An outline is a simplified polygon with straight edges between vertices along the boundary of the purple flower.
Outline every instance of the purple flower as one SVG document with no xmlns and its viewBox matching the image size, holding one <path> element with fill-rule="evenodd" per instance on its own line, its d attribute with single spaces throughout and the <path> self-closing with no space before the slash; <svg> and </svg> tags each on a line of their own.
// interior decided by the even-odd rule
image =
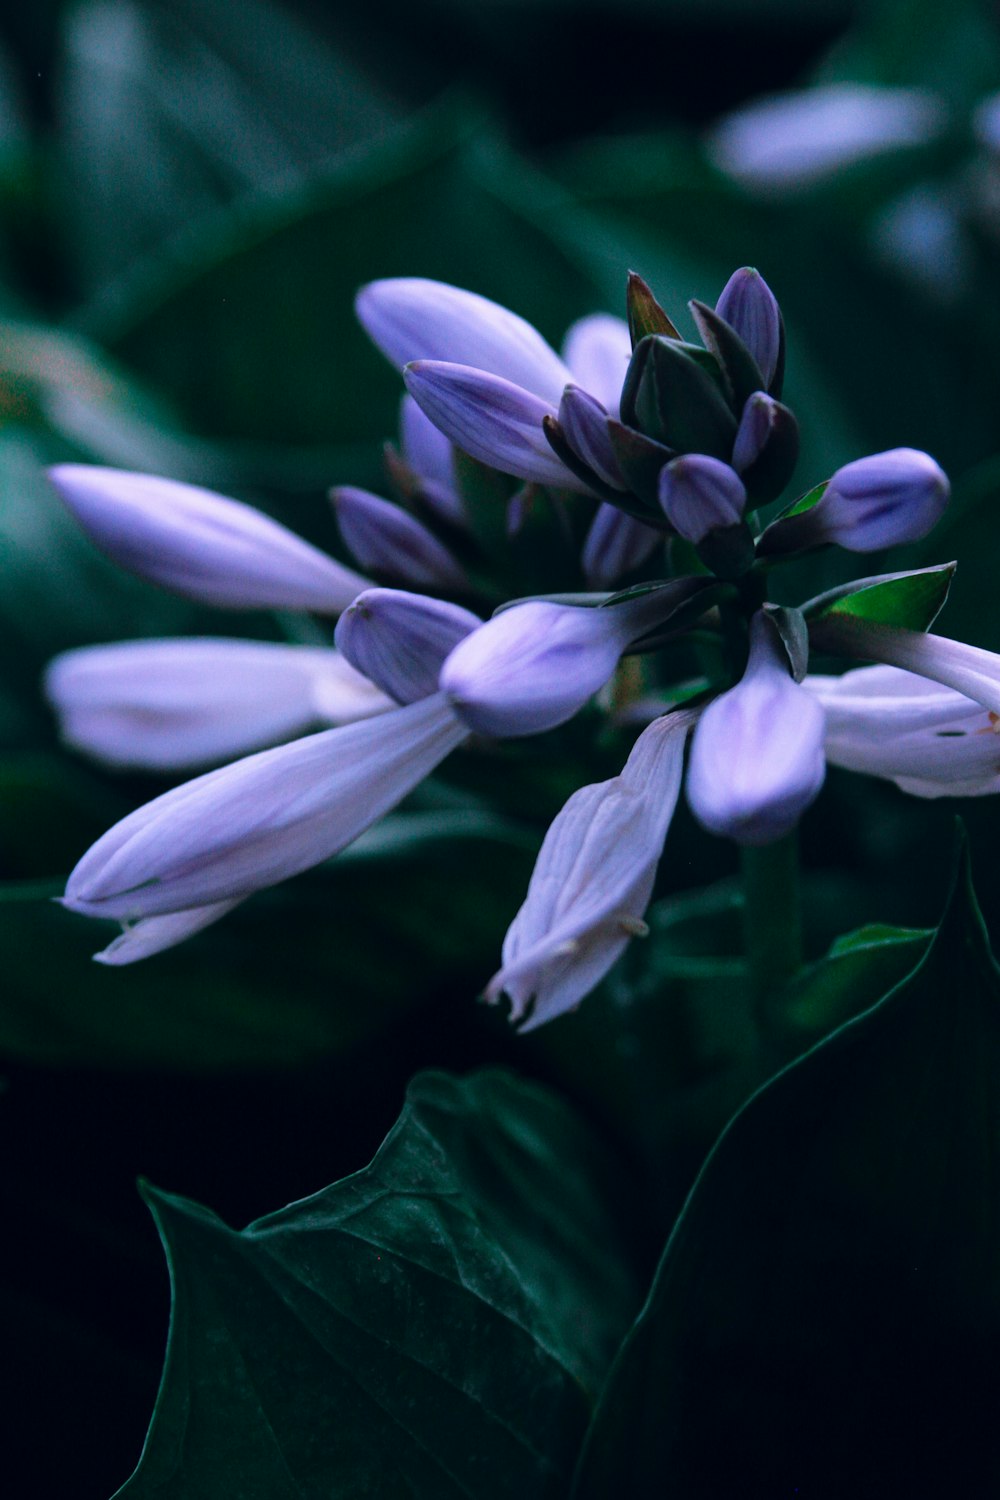
<svg viewBox="0 0 1000 1500">
<path fill-rule="evenodd" d="M 577 790 L 562 809 L 546 834 L 524 902 L 506 936 L 502 951 L 503 966 L 487 986 L 486 999 L 495 1003 L 504 992 L 512 1000 L 511 1019 L 528 1031 L 573 1008 L 605 975 L 633 937 L 647 932 L 643 917 L 652 892 L 657 866 L 679 793 L 685 739 L 693 716 L 676 712 L 654 722 L 641 734 L 619 777 Z"/>
<path fill-rule="evenodd" d="M 900 448 L 853 461 L 834 472 L 820 501 L 801 517 L 815 539 L 836 543 L 850 551 L 867 552 L 921 539 L 934 527 L 946 508 L 950 494 L 949 482 L 943 471 L 927 453 L 907 448 Z"/>
<path fill-rule="evenodd" d="M 97 546 L 115 562 L 138 576 L 192 599 L 221 608 L 277 608 L 337 614 L 370 582 L 327 556 L 253 508 L 194 486 L 162 478 L 93 466 L 64 464 L 48 471 L 57 492 Z"/>
<path fill-rule="evenodd" d="M 764 386 L 769 389 L 780 374 L 783 349 L 783 334 L 781 314 L 777 300 L 758 271 L 751 267 L 742 267 L 731 276 L 717 302 L 716 311 L 738 335 L 753 357 L 763 377 Z"/>
<path fill-rule="evenodd" d="M 842 615 L 829 615 L 810 626 L 810 633 L 821 649 L 890 665 L 948 687 L 1000 716 L 1000 656 L 989 651 L 946 638 Z"/>
<path fill-rule="evenodd" d="M 665 464 L 659 476 L 659 502 L 668 520 L 680 536 L 695 544 L 701 543 L 711 531 L 738 525 L 742 518 L 746 503 L 746 491 L 738 475 L 727 463 L 703 454 L 686 454 Z"/>
<path fill-rule="evenodd" d="M 241 903 L 239 898 L 159 916 L 147 917 L 124 927 L 122 932 L 103 950 L 93 955 L 95 961 L 111 967 L 125 966 L 152 956 L 175 946 L 221 919 Z"/>
<path fill-rule="evenodd" d="M 393 702 L 333 650 L 246 641 L 203 638 L 143 641 L 78 649 L 61 654 L 50 664 L 45 677 L 45 693 L 59 715 L 62 738 L 69 744 L 112 765 L 160 770 L 183 769 L 218 761 L 284 740 L 322 725 L 346 723 L 385 711 Z"/>
<path fill-rule="evenodd" d="M 664 534 L 623 512 L 613 505 L 602 503 L 598 507 L 585 540 L 581 559 L 588 586 L 595 589 L 611 588 L 623 577 L 642 566 L 663 543 Z"/>
<path fill-rule="evenodd" d="M 398 703 L 413 702 L 437 692 L 442 665 L 459 642 L 483 624 L 478 616 L 453 604 L 400 590 L 372 589 L 360 594 L 338 622 L 335 642 L 350 663 Z"/>
<path fill-rule="evenodd" d="M 361 489 L 342 485 L 332 490 L 331 495 L 344 543 L 362 566 L 396 580 L 422 587 L 461 592 L 468 589 L 469 581 L 465 571 L 445 545 L 421 522 L 398 505 Z"/>
<path fill-rule="evenodd" d="M 774 626 L 762 612 L 751 621 L 750 654 L 745 674 L 737 685 L 711 702 L 701 716 L 693 739 L 687 783 L 688 802 L 704 827 L 748 845 L 768 844 L 788 832 L 821 789 L 825 772 L 823 751 L 824 713 L 819 701 L 790 677 L 786 654 Z"/>
</svg>

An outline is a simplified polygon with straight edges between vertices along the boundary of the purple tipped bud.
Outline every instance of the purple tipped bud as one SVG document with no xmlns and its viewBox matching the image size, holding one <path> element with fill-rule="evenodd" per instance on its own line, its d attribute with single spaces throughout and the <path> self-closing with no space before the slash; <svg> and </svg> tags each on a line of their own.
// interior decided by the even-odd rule
<svg viewBox="0 0 1000 1500">
<path fill-rule="evenodd" d="M 437 692 L 441 667 L 456 645 L 482 623 L 476 615 L 455 605 L 428 597 L 394 589 L 370 589 L 361 594 L 339 619 L 335 638 L 339 650 L 349 663 L 399 703 L 411 703 Z"/>
<path fill-rule="evenodd" d="M 627 487 L 618 464 L 608 431 L 608 413 L 598 400 L 578 387 L 571 385 L 566 387 L 560 403 L 558 418 L 564 436 L 575 454 L 609 486 L 624 491 Z"/>
<path fill-rule="evenodd" d="M 664 540 L 664 533 L 621 511 L 611 504 L 600 504 L 586 538 L 582 554 L 582 563 L 588 586 L 597 589 L 613 587 L 624 576 L 640 567 Z"/>
<path fill-rule="evenodd" d="M 737 685 L 710 703 L 699 720 L 692 746 L 687 783 L 688 803 L 705 828 L 751 846 L 769 843 L 788 833 L 820 790 L 824 777 L 824 711 L 816 699 L 789 676 L 788 658 L 772 623 L 760 612 L 752 620 L 749 661 L 743 678 Z"/>
<path fill-rule="evenodd" d="M 732 465 L 742 476 L 749 495 L 754 504 L 766 503 L 780 495 L 791 478 L 798 458 L 799 446 L 798 424 L 792 411 L 762 390 L 752 394 L 745 403 L 733 447 Z"/>
<path fill-rule="evenodd" d="M 461 591 L 469 586 L 465 572 L 449 551 L 421 522 L 397 505 L 363 490 L 345 486 L 332 490 L 331 496 L 344 542 L 359 562 L 368 569 L 402 581 L 426 587 Z"/>
<path fill-rule="evenodd" d="M 769 391 L 780 381 L 784 340 L 782 320 L 778 303 L 763 278 L 753 267 L 743 267 L 732 275 L 719 298 L 715 310 L 739 336 L 757 362 Z"/>
<path fill-rule="evenodd" d="M 907 448 L 899 448 L 848 463 L 834 474 L 818 504 L 803 517 L 818 533 L 814 539 L 834 542 L 851 551 L 867 552 L 921 539 L 934 527 L 946 508 L 950 494 L 949 480 L 938 465 L 927 453 Z"/>
<path fill-rule="evenodd" d="M 497 737 L 527 735 L 550 729 L 572 717 L 610 678 L 624 649 L 653 625 L 665 606 L 650 594 L 610 608 L 567 606 L 535 600 L 505 610 L 463 640 L 444 664 L 439 683 L 462 721 L 476 733 Z"/>
<path fill-rule="evenodd" d="M 741 521 L 746 503 L 746 491 L 740 478 L 728 464 L 704 454 L 685 454 L 664 465 L 659 478 L 659 502 L 670 523 L 680 536 L 697 545 L 712 531 L 735 526 Z"/>
</svg>

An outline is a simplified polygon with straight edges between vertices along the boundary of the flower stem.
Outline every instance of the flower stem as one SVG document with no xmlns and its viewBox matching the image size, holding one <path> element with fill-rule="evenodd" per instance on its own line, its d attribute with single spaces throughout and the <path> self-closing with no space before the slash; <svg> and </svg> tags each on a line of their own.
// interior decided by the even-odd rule
<svg viewBox="0 0 1000 1500">
<path fill-rule="evenodd" d="M 750 982 L 754 1002 L 759 1010 L 768 997 L 795 974 L 802 962 L 802 923 L 800 899 L 797 834 L 794 830 L 779 841 L 760 847 L 744 847 L 741 852 L 744 893 L 744 932 Z"/>
</svg>

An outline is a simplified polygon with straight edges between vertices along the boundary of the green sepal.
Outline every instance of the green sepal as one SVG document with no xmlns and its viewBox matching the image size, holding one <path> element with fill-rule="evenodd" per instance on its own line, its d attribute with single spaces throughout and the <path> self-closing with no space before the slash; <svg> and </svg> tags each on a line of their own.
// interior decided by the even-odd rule
<svg viewBox="0 0 1000 1500">
<path fill-rule="evenodd" d="M 651 336 L 649 354 L 635 397 L 636 425 L 643 431 L 679 452 L 704 453 L 728 462 L 738 425 L 724 393 L 722 373 L 713 355 L 700 347 L 659 336 Z"/>
<path fill-rule="evenodd" d="M 510 479 L 457 448 L 453 448 L 453 466 L 456 484 L 471 533 L 487 555 L 504 554 L 507 538 L 507 505 L 515 489 Z"/>
<path fill-rule="evenodd" d="M 777 401 L 771 410 L 775 420 L 766 443 L 754 461 L 739 473 L 747 491 L 749 506 L 756 507 L 767 504 L 779 497 L 790 482 L 798 461 L 800 446 L 799 425 L 794 413 Z"/>
<path fill-rule="evenodd" d="M 971 887 L 964 848 L 948 909 L 924 959 L 874 1006 L 778 1074 L 739 1111 L 710 1155 L 671 1237 L 647 1303 L 618 1357 L 591 1427 L 576 1478 L 573 1500 L 604 1500 L 609 1494 L 683 1497 L 811 1495 L 831 1500 L 844 1496 L 990 1494 L 1000 1487 L 1000 1445 L 990 1403 L 1000 1381 L 1000 981 Z"/>
<path fill-rule="evenodd" d="M 675 450 L 665 446 L 632 427 L 609 419 L 608 434 L 620 469 L 632 492 L 638 499 L 634 509 L 628 512 L 642 519 L 653 518 L 667 530 L 666 519 L 658 500 L 659 475 L 664 465 L 677 455 Z M 619 496 L 612 502 L 624 510 L 623 497 Z"/>
<path fill-rule="evenodd" d="M 773 524 L 807 512 L 813 508 L 823 496 L 829 484 L 829 480 L 824 480 L 807 491 L 796 499 L 775 518 Z"/>
<path fill-rule="evenodd" d="M 881 624 L 919 631 L 927 631 L 945 604 L 957 564 L 953 562 L 928 568 L 855 580 L 813 598 L 800 607 L 810 624 L 845 616 L 874 624 Z"/>
<path fill-rule="evenodd" d="M 691 300 L 688 305 L 699 332 L 707 348 L 715 358 L 721 371 L 732 410 L 738 419 L 747 400 L 755 391 L 764 391 L 764 379 L 757 362 L 743 341 L 730 325 L 710 307 L 697 300 Z"/>
<path fill-rule="evenodd" d="M 709 532 L 696 547 L 698 557 L 709 571 L 721 579 L 734 580 L 743 576 L 752 568 L 755 558 L 754 538 L 746 522 L 741 520 L 732 525 L 718 528 Z"/>
<path fill-rule="evenodd" d="M 808 669 L 809 653 L 808 627 L 802 611 L 798 608 L 766 604 L 763 611 L 776 629 L 786 653 L 791 673 L 796 682 L 802 681 Z"/>
<path fill-rule="evenodd" d="M 645 280 L 634 271 L 628 271 L 626 298 L 627 318 L 633 350 L 643 337 L 653 334 L 660 334 L 679 340 L 681 335 L 652 292 Z"/>
<path fill-rule="evenodd" d="M 462 1079 L 431 1072 L 411 1083 L 403 1113 L 369 1167 L 236 1233 L 206 1209 L 173 1195 L 146 1189 L 171 1264 L 173 1306 L 165 1372 L 140 1466 L 122 1493 L 134 1500 L 204 1500 L 225 1495 L 261 1500 L 282 1496 L 472 1496 L 486 1500 L 517 1494 L 527 1500 L 565 1493 L 590 1407 L 637 1301 L 611 1163 L 599 1139 L 553 1094 L 497 1069 Z"/>
</svg>

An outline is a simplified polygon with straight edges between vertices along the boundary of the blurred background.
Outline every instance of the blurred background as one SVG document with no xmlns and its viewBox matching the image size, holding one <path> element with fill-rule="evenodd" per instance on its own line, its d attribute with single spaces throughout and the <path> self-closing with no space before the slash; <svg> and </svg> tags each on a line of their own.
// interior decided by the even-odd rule
<svg viewBox="0 0 1000 1500">
<path fill-rule="evenodd" d="M 76 858 L 113 820 L 166 787 L 166 779 L 109 773 L 62 749 L 38 683 L 51 656 L 76 644 L 207 632 L 280 639 L 289 622 L 214 616 L 122 575 L 92 549 L 46 487 L 43 466 L 68 459 L 151 470 L 248 498 L 322 546 L 339 549 L 325 490 L 334 482 L 380 487 L 381 443 L 395 432 L 400 384 L 353 322 L 352 295 L 369 278 L 415 273 L 470 287 L 520 311 L 557 344 L 571 320 L 597 308 L 622 313 L 626 270 L 638 269 L 683 328 L 690 296 L 713 302 L 735 266 L 756 263 L 781 301 L 791 339 L 786 397 L 803 424 L 802 489 L 857 455 L 903 444 L 929 449 L 954 478 L 955 503 L 934 536 L 887 566 L 961 560 L 941 631 L 1000 651 L 995 560 L 1000 542 L 1000 33 L 996 6 L 969 0 L 593 0 L 368 0 L 363 8 L 309 0 L 41 0 L 0 6 L 0 1110 L 4 1346 L 13 1383 L 5 1464 L 34 1473 L 36 1491 L 103 1498 L 127 1478 L 139 1452 L 158 1382 L 169 1305 L 164 1257 L 133 1185 L 140 1174 L 241 1224 L 363 1165 L 397 1115 L 406 1081 L 420 1067 L 504 1061 L 566 1089 L 615 1141 L 643 1204 L 644 1255 L 651 1261 L 705 1146 L 741 1096 L 740 969 L 732 890 L 723 885 L 707 905 L 683 894 L 734 876 L 734 852 L 677 818 L 662 871 L 656 935 L 580 1013 L 522 1042 L 475 1003 L 521 895 L 544 827 L 574 785 L 615 772 L 624 744 L 584 723 L 537 744 L 451 766 L 410 805 L 435 817 L 399 822 L 336 863 L 261 899 L 179 951 L 118 972 L 91 965 L 98 929 L 51 904 Z M 913 802 L 887 786 L 834 773 L 803 827 L 809 956 L 865 921 L 933 925 L 946 888 L 955 811 L 968 818 L 980 901 L 1000 935 L 999 814 L 993 803 Z M 799 566 L 782 586 L 789 601 L 855 573 L 837 557 Z"/>
</svg>

